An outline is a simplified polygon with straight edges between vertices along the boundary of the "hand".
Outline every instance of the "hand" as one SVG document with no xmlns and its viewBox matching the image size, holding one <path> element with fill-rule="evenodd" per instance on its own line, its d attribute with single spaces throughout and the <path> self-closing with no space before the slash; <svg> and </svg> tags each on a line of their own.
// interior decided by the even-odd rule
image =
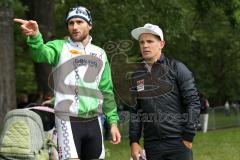
<svg viewBox="0 0 240 160">
<path fill-rule="evenodd" d="M 47 105 L 51 104 L 51 100 L 47 100 L 41 103 L 43 104 L 40 105 L 44 105 L 42 106 Z"/>
<path fill-rule="evenodd" d="M 37 35 L 39 31 L 38 25 L 36 21 L 28 20 L 30 21 L 26 20 L 20 19 L 15 18 L 14 21 L 18 23 L 21 23 L 21 29 L 23 34 L 27 36 L 31 36 L 33 37 L 37 36 Z"/>
<path fill-rule="evenodd" d="M 139 158 L 140 156 L 145 158 L 145 156 L 142 149 L 138 143 L 134 142 L 131 144 L 131 156 L 133 160 L 139 160 Z"/>
<path fill-rule="evenodd" d="M 121 135 L 117 126 L 117 124 L 112 124 L 111 127 L 111 132 L 112 138 L 111 142 L 112 144 L 116 144 L 120 143 L 121 139 Z"/>
<path fill-rule="evenodd" d="M 187 148 L 191 150 L 192 148 L 192 142 L 191 142 L 184 140 L 182 142 Z"/>
</svg>

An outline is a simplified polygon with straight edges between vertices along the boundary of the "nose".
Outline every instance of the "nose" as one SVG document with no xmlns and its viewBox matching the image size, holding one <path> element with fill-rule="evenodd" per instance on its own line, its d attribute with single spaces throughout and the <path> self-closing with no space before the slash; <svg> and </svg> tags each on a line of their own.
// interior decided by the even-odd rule
<svg viewBox="0 0 240 160">
<path fill-rule="evenodd" d="M 148 43 L 144 42 L 143 42 L 142 46 L 144 47 L 142 48 L 147 48 L 148 47 Z"/>
<path fill-rule="evenodd" d="M 77 29 L 77 23 L 74 23 L 73 25 L 73 29 Z"/>
</svg>

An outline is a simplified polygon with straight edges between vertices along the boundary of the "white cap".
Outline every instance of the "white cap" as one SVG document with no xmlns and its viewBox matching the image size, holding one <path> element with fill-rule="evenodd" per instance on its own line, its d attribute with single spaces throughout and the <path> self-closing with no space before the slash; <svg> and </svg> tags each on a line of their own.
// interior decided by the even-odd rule
<svg viewBox="0 0 240 160">
<path fill-rule="evenodd" d="M 139 40 L 140 35 L 144 33 L 149 33 L 159 36 L 162 41 L 164 40 L 163 35 L 163 33 L 160 27 L 159 26 L 148 23 L 146 24 L 142 27 L 137 28 L 131 31 L 131 35 L 132 35 L 134 39 Z"/>
</svg>

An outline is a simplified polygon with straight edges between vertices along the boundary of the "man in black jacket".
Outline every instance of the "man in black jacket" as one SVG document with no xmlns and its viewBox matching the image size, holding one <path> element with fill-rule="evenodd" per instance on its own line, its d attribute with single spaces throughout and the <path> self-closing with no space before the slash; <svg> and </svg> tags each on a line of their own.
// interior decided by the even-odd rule
<svg viewBox="0 0 240 160">
<path fill-rule="evenodd" d="M 131 147 L 131 155 L 134 160 L 144 158 L 142 150 L 139 144 L 142 130 L 144 134 L 144 148 L 146 152 L 146 156 L 147 160 L 192 160 L 192 144 L 200 113 L 200 103 L 198 93 L 195 85 L 194 78 L 190 70 L 181 62 L 165 57 L 162 51 L 165 44 L 162 31 L 158 26 L 150 24 L 145 24 L 144 26 L 134 29 L 131 33 L 134 39 L 139 41 L 140 48 L 143 59 L 143 67 L 139 68 L 132 76 L 132 83 L 131 92 L 135 99 L 135 104 L 131 113 L 130 120 L 129 135 Z"/>
</svg>

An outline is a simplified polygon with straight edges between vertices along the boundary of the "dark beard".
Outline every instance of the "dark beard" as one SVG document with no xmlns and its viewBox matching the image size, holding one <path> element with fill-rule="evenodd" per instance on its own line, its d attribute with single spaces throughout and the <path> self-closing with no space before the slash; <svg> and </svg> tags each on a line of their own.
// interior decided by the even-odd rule
<svg viewBox="0 0 240 160">
<path fill-rule="evenodd" d="M 70 36 L 72 40 L 72 41 L 77 42 L 83 42 L 88 36 L 88 34 L 87 34 L 80 36 L 80 38 L 76 39 L 71 36 Z"/>
</svg>

